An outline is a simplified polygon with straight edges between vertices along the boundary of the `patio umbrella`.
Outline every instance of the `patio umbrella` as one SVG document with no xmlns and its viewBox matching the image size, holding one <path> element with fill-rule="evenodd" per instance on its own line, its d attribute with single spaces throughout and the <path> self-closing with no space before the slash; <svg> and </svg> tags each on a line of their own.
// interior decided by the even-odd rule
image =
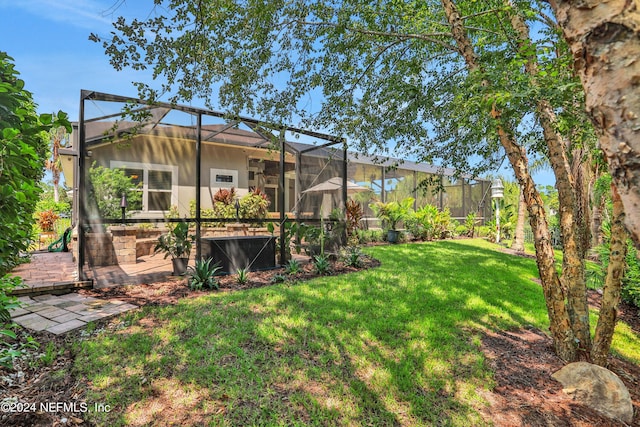
<svg viewBox="0 0 640 427">
<path fill-rule="evenodd" d="M 302 191 L 302 193 L 323 193 L 322 208 L 322 217 L 328 217 L 333 205 L 332 200 L 332 195 L 342 190 L 343 181 L 341 177 L 333 177 L 328 180 Z M 347 194 L 351 194 L 364 191 L 369 191 L 369 188 L 357 184 L 347 180 Z"/>
</svg>

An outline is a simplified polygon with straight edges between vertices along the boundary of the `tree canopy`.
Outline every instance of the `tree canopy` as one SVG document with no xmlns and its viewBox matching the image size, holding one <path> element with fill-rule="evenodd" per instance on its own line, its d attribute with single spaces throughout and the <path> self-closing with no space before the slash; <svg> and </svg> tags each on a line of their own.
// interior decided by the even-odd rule
<svg viewBox="0 0 640 427">
<path fill-rule="evenodd" d="M 495 125 L 486 112 L 494 105 L 510 105 L 504 115 L 531 145 L 540 144 L 539 131 L 532 116 L 536 91 L 544 90 L 564 105 L 573 106 L 580 97 L 579 83 L 565 67 L 568 57 L 554 55 L 562 47 L 558 32 L 538 10 L 526 9 L 527 16 L 541 28 L 536 45 L 531 47 L 541 59 L 541 82 L 534 88 L 522 70 L 525 58 L 515 49 L 513 31 L 507 23 L 509 6 L 501 1 L 481 2 L 461 2 L 463 17 L 472 34 L 478 55 L 484 65 L 482 72 L 470 72 L 455 43 L 438 1 L 400 3 L 389 1 L 372 4 L 361 0 L 305 2 L 264 2 L 247 4 L 230 0 L 204 3 L 192 0 L 164 1 L 148 19 L 127 21 L 120 17 L 114 24 L 115 31 L 109 36 L 91 35 L 91 39 L 102 43 L 114 68 L 153 69 L 153 74 L 165 82 L 158 88 L 147 82 L 136 83 L 142 98 L 153 100 L 164 94 L 174 101 L 188 102 L 200 97 L 210 107 L 218 105 L 232 113 L 248 112 L 275 122 L 299 121 L 304 125 L 347 136 L 360 151 L 388 152 L 477 174 L 497 168 L 504 154 L 497 140 Z M 494 83 L 489 90 L 483 82 L 488 78 Z"/>
</svg>

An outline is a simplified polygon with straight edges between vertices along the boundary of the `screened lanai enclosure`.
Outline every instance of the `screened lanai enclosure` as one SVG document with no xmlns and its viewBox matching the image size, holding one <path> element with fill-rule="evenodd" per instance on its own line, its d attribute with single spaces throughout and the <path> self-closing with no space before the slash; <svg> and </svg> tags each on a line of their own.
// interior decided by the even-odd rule
<svg viewBox="0 0 640 427">
<path fill-rule="evenodd" d="M 453 179 L 453 172 L 411 162 L 398 163 L 390 158 L 382 162 L 348 152 L 344 138 L 287 126 L 276 126 L 246 117 L 229 117 L 223 113 L 186 106 L 161 103 L 148 104 L 131 98 L 84 90 L 81 94 L 80 117 L 74 130 L 72 146 L 63 150 L 63 171 L 68 187 L 73 183 L 73 223 L 77 231 L 77 243 L 74 248 L 80 279 L 85 281 L 87 270 L 95 266 L 134 264 L 142 257 L 152 254 L 159 235 L 179 223 L 187 223 L 193 238 L 195 259 L 216 255 L 230 273 L 237 268 L 262 269 L 277 266 L 276 259 L 285 260 L 291 224 L 318 224 L 344 215 L 347 200 L 352 198 L 361 204 L 365 213 L 364 227 L 379 227 L 369 208 L 370 202 L 399 200 L 412 195 L 418 208 L 427 203 L 450 209 L 453 217 L 461 219 L 469 212 L 477 212 L 481 221 L 490 218 L 489 181 L 465 178 Z M 439 184 L 424 185 L 429 177 L 443 175 Z"/>
</svg>

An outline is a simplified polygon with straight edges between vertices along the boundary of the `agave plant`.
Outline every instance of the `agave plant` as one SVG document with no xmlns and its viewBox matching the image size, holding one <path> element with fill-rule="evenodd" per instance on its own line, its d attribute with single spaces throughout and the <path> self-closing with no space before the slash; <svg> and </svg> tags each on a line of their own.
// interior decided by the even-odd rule
<svg viewBox="0 0 640 427">
<path fill-rule="evenodd" d="M 247 268 L 237 269 L 237 279 L 236 279 L 238 284 L 243 285 L 247 283 L 249 279 L 249 269 Z"/>
<path fill-rule="evenodd" d="M 295 259 L 291 259 L 285 266 L 284 269 L 287 274 L 292 275 L 296 274 L 301 271 L 302 267 L 299 261 Z"/>
<path fill-rule="evenodd" d="M 314 267 L 317 274 L 322 275 L 328 274 L 331 270 L 331 264 L 328 256 L 324 255 L 316 255 L 314 258 Z"/>
<path fill-rule="evenodd" d="M 191 290 L 201 290 L 202 288 L 213 289 L 219 289 L 219 284 L 216 275 L 221 269 L 219 262 L 213 263 L 212 257 L 205 260 L 197 260 L 194 267 L 190 266 L 189 265 L 187 273 L 189 277 L 188 280 L 188 285 Z"/>
</svg>

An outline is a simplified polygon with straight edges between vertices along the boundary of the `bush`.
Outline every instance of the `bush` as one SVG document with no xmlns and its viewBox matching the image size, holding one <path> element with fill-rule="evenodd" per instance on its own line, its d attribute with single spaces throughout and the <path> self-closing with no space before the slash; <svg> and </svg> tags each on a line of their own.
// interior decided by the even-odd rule
<svg viewBox="0 0 640 427">
<path fill-rule="evenodd" d="M 294 275 L 298 273 L 302 270 L 302 267 L 299 261 L 295 259 L 290 259 L 288 263 L 286 264 L 284 268 L 285 272 L 289 275 Z"/>
<path fill-rule="evenodd" d="M 464 225 L 461 224 L 456 226 L 454 232 L 456 236 L 468 236 L 472 237 L 473 235 L 474 234 L 470 234 L 470 231 L 468 227 Z"/>
<path fill-rule="evenodd" d="M 331 264 L 327 255 L 316 255 L 313 259 L 314 269 L 317 274 L 322 275 L 328 274 L 331 270 Z"/>
<path fill-rule="evenodd" d="M 471 212 L 467 214 L 462 230 L 461 228 L 459 233 L 458 231 L 458 227 L 456 227 L 456 233 L 460 235 L 465 235 L 468 237 L 474 237 L 475 233 L 475 228 L 478 221 L 477 216 L 475 212 Z"/>
<path fill-rule="evenodd" d="M 20 262 L 20 253 L 26 251 L 30 246 L 33 226 L 35 222 L 34 214 L 42 189 L 39 183 L 44 174 L 44 165 L 48 152 L 48 131 L 55 126 L 65 126 L 70 133 L 71 127 L 64 112 L 59 112 L 54 120 L 53 114 L 38 115 L 30 92 L 24 90 L 24 82 L 17 77 L 19 73 L 14 68 L 13 59 L 4 52 L 0 52 L 0 148 L 0 170 L 0 201 L 0 255 L 0 278 Z"/>
<path fill-rule="evenodd" d="M 364 212 L 362 206 L 354 200 L 348 200 L 346 207 L 346 222 L 348 238 L 357 233 L 360 227 L 360 222 L 364 216 Z"/>
<path fill-rule="evenodd" d="M 358 243 L 361 244 L 380 242 L 384 241 L 384 230 L 357 230 Z"/>
<path fill-rule="evenodd" d="M 238 269 L 237 271 L 237 275 L 236 280 L 238 284 L 243 285 L 249 282 L 249 275 L 250 273 L 248 268 L 244 268 L 242 269 Z"/>
<path fill-rule="evenodd" d="M 434 205 L 426 205 L 409 215 L 405 222 L 406 227 L 415 239 L 422 240 L 445 239 L 453 236 L 457 222 L 452 220 L 449 209 L 439 211 Z"/>
<path fill-rule="evenodd" d="M 42 231 L 53 231 L 54 229 L 55 222 L 61 217 L 52 210 L 46 210 L 38 213 L 38 225 Z"/>
<path fill-rule="evenodd" d="M 44 174 L 44 163 L 48 156 L 48 132 L 54 127 L 64 127 L 71 133 L 71 126 L 65 113 L 37 115 L 31 92 L 24 90 L 24 81 L 20 80 L 10 57 L 4 52 L 0 52 L 0 149 L 0 230 L 0 299 L 0 335 L 15 338 L 8 310 L 18 307 L 17 299 L 7 296 L 22 283 L 20 279 L 8 277 L 7 273 L 21 261 L 21 253 L 29 248 L 35 220 L 34 215 L 42 190 L 39 184 Z M 13 358 L 23 353 L 21 348 L 10 347 L 5 339 L 0 339 L 0 366 L 12 367 Z"/>
<path fill-rule="evenodd" d="M 626 266 L 624 276 L 622 280 L 621 298 L 628 303 L 640 308 L 640 262 L 637 256 L 638 253 L 631 240 L 627 240 L 627 254 L 625 260 Z M 587 268 L 587 280 L 590 287 L 599 288 L 603 286 L 607 273 L 609 258 L 609 244 L 607 242 L 595 248 L 597 254 L 600 262 Z"/>
<path fill-rule="evenodd" d="M 239 200 L 239 210 L 240 218 L 245 219 L 263 219 L 267 217 L 270 202 L 266 194 L 259 189 L 255 189 L 244 196 Z"/>
<path fill-rule="evenodd" d="M 213 258 L 209 258 L 206 260 L 197 260 L 194 267 L 189 266 L 187 271 L 188 277 L 188 285 L 191 290 L 201 290 L 202 288 L 213 289 L 219 289 L 219 283 L 215 276 L 221 269 L 219 263 L 212 264 Z"/>
<path fill-rule="evenodd" d="M 628 244 L 626 260 L 627 268 L 624 275 L 621 293 L 621 297 L 627 302 L 639 308 L 640 308 L 640 262 L 638 259 L 638 253 L 631 240 L 628 240 Z"/>
<path fill-rule="evenodd" d="M 362 258 L 363 254 L 358 247 L 348 247 L 341 250 L 340 256 L 343 261 L 347 266 L 351 266 L 357 268 L 362 267 L 363 263 Z"/>
</svg>

